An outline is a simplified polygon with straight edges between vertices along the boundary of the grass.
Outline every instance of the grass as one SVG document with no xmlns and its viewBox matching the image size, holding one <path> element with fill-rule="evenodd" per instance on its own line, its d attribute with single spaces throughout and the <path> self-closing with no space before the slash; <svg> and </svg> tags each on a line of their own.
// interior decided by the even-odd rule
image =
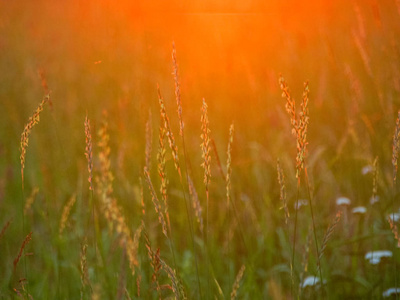
<svg viewBox="0 0 400 300">
<path fill-rule="evenodd" d="M 399 286 L 399 190 L 398 173 L 400 88 L 398 3 L 394 1 L 364 4 L 337 0 L 329 10 L 315 5 L 309 14 L 300 8 L 294 13 L 290 7 L 275 5 L 268 21 L 262 13 L 165 15 L 130 15 L 129 4 L 106 9 L 104 2 L 97 9 L 89 4 L 81 11 L 70 4 L 64 8 L 41 1 L 35 3 L 44 16 L 37 19 L 10 3 L 0 9 L 0 95 L 2 101 L 0 142 L 0 299 L 317 299 L 361 299 L 400 298 L 395 292 Z"/>
</svg>

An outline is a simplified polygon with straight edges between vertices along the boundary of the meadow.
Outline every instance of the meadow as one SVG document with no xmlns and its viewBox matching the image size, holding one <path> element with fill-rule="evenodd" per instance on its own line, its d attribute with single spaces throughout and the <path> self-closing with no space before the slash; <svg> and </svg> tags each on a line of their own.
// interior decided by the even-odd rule
<svg viewBox="0 0 400 300">
<path fill-rule="evenodd" d="M 386 299 L 397 299 L 400 295 L 399 181 L 398 164 L 400 139 L 400 2 L 392 0 L 311 2 L 300 6 L 294 1 L 255 1 L 226 3 L 209 1 L 132 3 L 128 1 L 72 1 L 67 4 L 38 0 L 0 2 L 0 293 L 0 299 Z"/>
</svg>

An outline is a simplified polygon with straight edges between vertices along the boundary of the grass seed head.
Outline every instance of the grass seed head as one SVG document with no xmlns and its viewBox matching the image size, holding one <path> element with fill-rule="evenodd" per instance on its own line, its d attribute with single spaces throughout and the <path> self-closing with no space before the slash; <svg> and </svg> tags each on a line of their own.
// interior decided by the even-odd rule
<svg viewBox="0 0 400 300">
<path fill-rule="evenodd" d="M 172 44 L 173 48 L 172 53 L 173 69 L 173 73 L 175 85 L 175 95 L 177 104 L 177 108 L 179 120 L 180 128 L 180 135 L 183 136 L 183 131 L 184 127 L 182 115 L 181 93 L 180 88 L 180 83 L 178 67 L 176 52 L 175 43 Z"/>
<path fill-rule="evenodd" d="M 226 183 L 226 192 L 227 202 L 229 205 L 230 199 L 231 184 L 232 162 L 232 150 L 234 131 L 234 126 L 233 122 L 230 126 L 229 134 L 229 138 L 227 152 L 227 164 Z"/>
<path fill-rule="evenodd" d="M 25 248 L 27 244 L 31 241 L 32 237 L 32 232 L 30 232 L 25 238 L 21 246 L 18 254 L 16 258 L 14 259 L 13 264 L 15 273 L 16 269 L 18 262 L 19 262 Z"/>
<path fill-rule="evenodd" d="M 400 109 L 398 112 L 398 116 L 396 120 L 395 132 L 393 137 L 392 156 L 393 174 L 393 180 L 394 184 L 396 182 L 398 166 L 398 158 L 400 146 Z"/>
<path fill-rule="evenodd" d="M 61 236 L 66 226 L 67 221 L 73 206 L 75 204 L 76 200 L 76 194 L 74 194 L 69 200 L 66 204 L 63 209 L 62 215 L 60 221 L 59 231 L 59 235 Z"/>
<path fill-rule="evenodd" d="M 233 300 L 237 298 L 237 293 L 240 286 L 240 282 L 243 276 L 245 269 L 245 265 L 242 265 L 242 266 L 237 275 L 235 280 L 231 294 L 231 300 Z"/>
<path fill-rule="evenodd" d="M 155 208 L 156 213 L 158 214 L 158 218 L 160 223 L 162 227 L 162 231 L 168 239 L 167 226 L 165 219 L 160 202 L 158 199 L 157 195 L 151 180 L 150 175 L 146 167 L 145 166 L 144 171 L 145 178 L 147 182 L 152 196 L 152 200 Z"/>
<path fill-rule="evenodd" d="M 158 164 L 158 173 L 160 177 L 161 181 L 160 190 L 164 208 L 164 213 L 167 220 L 167 224 L 169 229 L 171 228 L 170 225 L 170 221 L 168 209 L 168 196 L 167 192 L 168 184 L 168 180 L 166 174 L 166 161 L 165 156 L 166 152 L 165 145 L 165 135 L 166 131 L 164 127 L 161 125 L 159 129 L 159 144 L 157 156 Z"/>
<path fill-rule="evenodd" d="M 160 109 L 160 114 L 162 122 L 162 126 L 163 125 L 165 130 L 165 134 L 167 137 L 170 148 L 171 149 L 175 167 L 179 174 L 180 178 L 182 178 L 179 160 L 178 152 L 178 148 L 176 144 L 174 136 L 172 130 L 171 130 L 168 116 L 166 112 L 165 104 L 160 91 L 159 86 L 158 88 L 158 94 Z"/>
<path fill-rule="evenodd" d="M 84 124 L 85 126 L 85 143 L 86 141 L 85 155 L 87 159 L 88 163 L 88 167 L 89 177 L 88 175 L 89 189 L 93 191 L 93 161 L 92 148 L 93 150 L 92 143 L 92 137 L 91 132 L 90 121 L 87 114 L 86 115 Z"/>
<path fill-rule="evenodd" d="M 297 116 L 295 106 L 295 100 L 291 97 L 290 92 L 285 80 L 281 75 L 279 79 L 280 87 L 282 91 L 282 97 L 286 99 L 286 103 L 285 107 L 290 117 L 290 121 L 292 126 L 292 132 L 296 137 L 297 154 L 296 157 L 296 177 L 299 181 L 301 171 L 304 167 L 307 145 L 307 135 L 309 120 L 309 112 L 308 108 L 309 96 L 309 87 L 308 82 L 304 82 L 303 98 L 302 96 L 301 110 L 298 117 Z"/>
<path fill-rule="evenodd" d="M 28 122 L 25 126 L 23 131 L 21 135 L 20 148 L 20 157 L 21 169 L 22 185 L 24 181 L 24 172 L 26 153 L 28 146 L 29 141 L 29 137 L 31 133 L 32 128 L 39 123 L 40 119 L 40 114 L 43 110 L 45 104 L 50 101 L 50 93 L 48 93 L 43 99 L 35 111 L 33 115 L 29 118 Z"/>
<path fill-rule="evenodd" d="M 202 131 L 201 136 L 202 142 L 201 146 L 202 152 L 203 162 L 201 165 L 204 169 L 204 183 L 206 187 L 206 191 L 208 194 L 208 189 L 210 181 L 211 175 L 211 158 L 210 151 L 211 153 L 210 142 L 210 134 L 208 114 L 208 107 L 205 101 L 205 99 L 203 99 L 202 111 L 201 120 L 201 127 Z"/>
</svg>

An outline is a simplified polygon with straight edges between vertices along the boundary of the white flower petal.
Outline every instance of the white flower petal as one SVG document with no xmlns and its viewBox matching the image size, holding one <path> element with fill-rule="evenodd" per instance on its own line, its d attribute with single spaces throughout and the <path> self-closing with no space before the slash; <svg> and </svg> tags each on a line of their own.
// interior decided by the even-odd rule
<svg viewBox="0 0 400 300">
<path fill-rule="evenodd" d="M 385 297 L 389 297 L 395 294 L 400 294 L 400 288 L 390 288 L 388 289 L 384 292 L 383 292 L 382 296 Z"/>
<path fill-rule="evenodd" d="M 353 214 L 365 214 L 367 211 L 366 207 L 362 206 L 360 206 L 353 208 L 352 211 Z"/>
<path fill-rule="evenodd" d="M 351 204 L 351 200 L 349 198 L 345 197 L 340 197 L 336 199 L 336 205 L 340 206 L 341 205 L 349 205 Z"/>
<path fill-rule="evenodd" d="M 392 251 L 386 250 L 381 250 L 377 251 L 371 251 L 366 253 L 365 255 L 365 259 L 368 260 L 369 260 L 370 263 L 376 265 L 374 264 L 379 264 L 382 258 L 388 258 L 393 256 Z"/>
</svg>

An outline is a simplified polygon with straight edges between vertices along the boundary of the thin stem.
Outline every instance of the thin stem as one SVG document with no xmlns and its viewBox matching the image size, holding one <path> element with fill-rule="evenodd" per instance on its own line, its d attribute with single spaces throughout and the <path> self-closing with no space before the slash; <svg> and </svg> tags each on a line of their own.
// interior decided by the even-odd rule
<svg viewBox="0 0 400 300">
<path fill-rule="evenodd" d="M 394 211 L 394 200 L 396 192 L 396 172 L 393 177 L 393 184 L 392 203 L 392 217 L 393 223 L 395 219 L 394 216 L 395 212 Z M 395 283 L 394 281 L 394 286 L 397 287 L 397 265 L 395 261 L 394 263 L 394 277 Z M 394 239 L 393 249 L 393 253 L 394 255 L 397 248 L 397 243 L 396 239 Z M 399 300 L 398 296 L 399 296 L 397 292 L 395 298 Z M 395 255 L 394 256 L 395 258 Z"/>
<path fill-rule="evenodd" d="M 297 184 L 297 188 L 295 204 L 295 219 L 294 226 L 293 245 L 292 251 L 291 270 L 291 294 L 293 298 L 294 284 L 294 273 L 295 253 L 296 244 L 297 224 L 298 215 L 299 203 L 299 199 L 300 181 L 300 177 L 298 177 Z"/>
<path fill-rule="evenodd" d="M 197 254 L 195 247 L 194 239 L 194 235 L 192 215 L 191 212 L 193 211 L 188 207 L 192 207 L 188 203 L 189 200 L 186 198 L 186 194 L 183 182 L 182 176 L 180 176 L 180 180 L 185 203 L 190 232 L 192 243 L 192 248 L 194 253 L 195 263 L 199 293 L 200 299 L 202 299 L 201 287 L 200 280 L 198 265 Z M 187 157 L 185 144 L 184 133 L 184 128 L 182 128 L 182 136 L 181 134 L 183 147 L 185 166 L 185 170 L 187 183 L 189 182 L 187 164 Z M 207 223 L 208 221 L 208 214 L 207 216 Z M 207 215 L 208 213 L 208 208 L 207 210 Z M 208 207 L 208 203 L 207 201 L 207 205 Z"/>
<path fill-rule="evenodd" d="M 207 276 L 207 299 L 209 299 L 210 283 L 210 278 L 209 274 L 210 262 L 208 247 L 209 237 L 209 194 L 207 190 L 206 195 L 206 233 L 205 246 L 207 251 L 206 254 L 206 258 L 207 262 L 206 264 L 207 268 L 206 272 Z"/>
<path fill-rule="evenodd" d="M 309 200 L 309 204 L 311 213 L 313 230 L 315 243 L 316 247 L 317 257 L 317 269 L 318 267 L 321 283 L 321 291 L 323 294 L 323 281 L 321 268 L 320 259 L 318 242 L 316 234 L 315 226 L 315 222 L 312 204 L 311 197 L 312 199 L 311 194 L 309 180 L 307 169 L 305 166 L 304 170 L 307 188 L 308 196 Z"/>
<path fill-rule="evenodd" d="M 26 235 L 25 234 L 25 222 L 24 209 L 25 195 L 23 179 L 22 177 L 22 200 L 21 204 L 22 220 L 22 236 Z M 23 250 L 24 272 L 25 272 L 25 278 L 28 278 L 27 265 L 25 251 L 25 247 Z M 29 295 L 29 283 L 27 280 L 27 292 Z"/>
<path fill-rule="evenodd" d="M 187 165 L 188 158 L 185 144 L 184 131 L 184 125 L 182 113 L 181 95 L 180 88 L 179 74 L 176 51 L 175 44 L 173 41 L 172 48 L 173 76 L 174 76 L 175 88 L 175 93 L 177 104 L 179 122 L 180 130 L 180 135 L 181 135 L 184 154 L 185 167 L 186 177 L 186 183 L 189 184 L 189 177 Z M 199 290 L 199 295 L 202 299 L 200 279 L 198 267 L 197 256 L 195 248 L 194 237 L 192 214 L 193 213 L 188 199 L 186 197 L 185 189 L 183 183 L 182 176 L 180 176 L 181 182 L 186 208 L 189 225 L 191 235 L 193 251 L 194 253 L 197 278 Z"/>
<path fill-rule="evenodd" d="M 94 240 L 93 241 L 93 245 L 95 253 L 95 267 L 96 271 L 94 275 L 96 280 L 97 277 L 98 265 L 97 244 L 97 235 L 96 231 L 98 230 L 98 226 L 96 217 L 95 212 L 95 206 L 94 199 L 93 190 L 90 190 L 90 196 L 89 200 L 91 205 L 92 211 L 93 232 L 93 236 Z"/>
</svg>

